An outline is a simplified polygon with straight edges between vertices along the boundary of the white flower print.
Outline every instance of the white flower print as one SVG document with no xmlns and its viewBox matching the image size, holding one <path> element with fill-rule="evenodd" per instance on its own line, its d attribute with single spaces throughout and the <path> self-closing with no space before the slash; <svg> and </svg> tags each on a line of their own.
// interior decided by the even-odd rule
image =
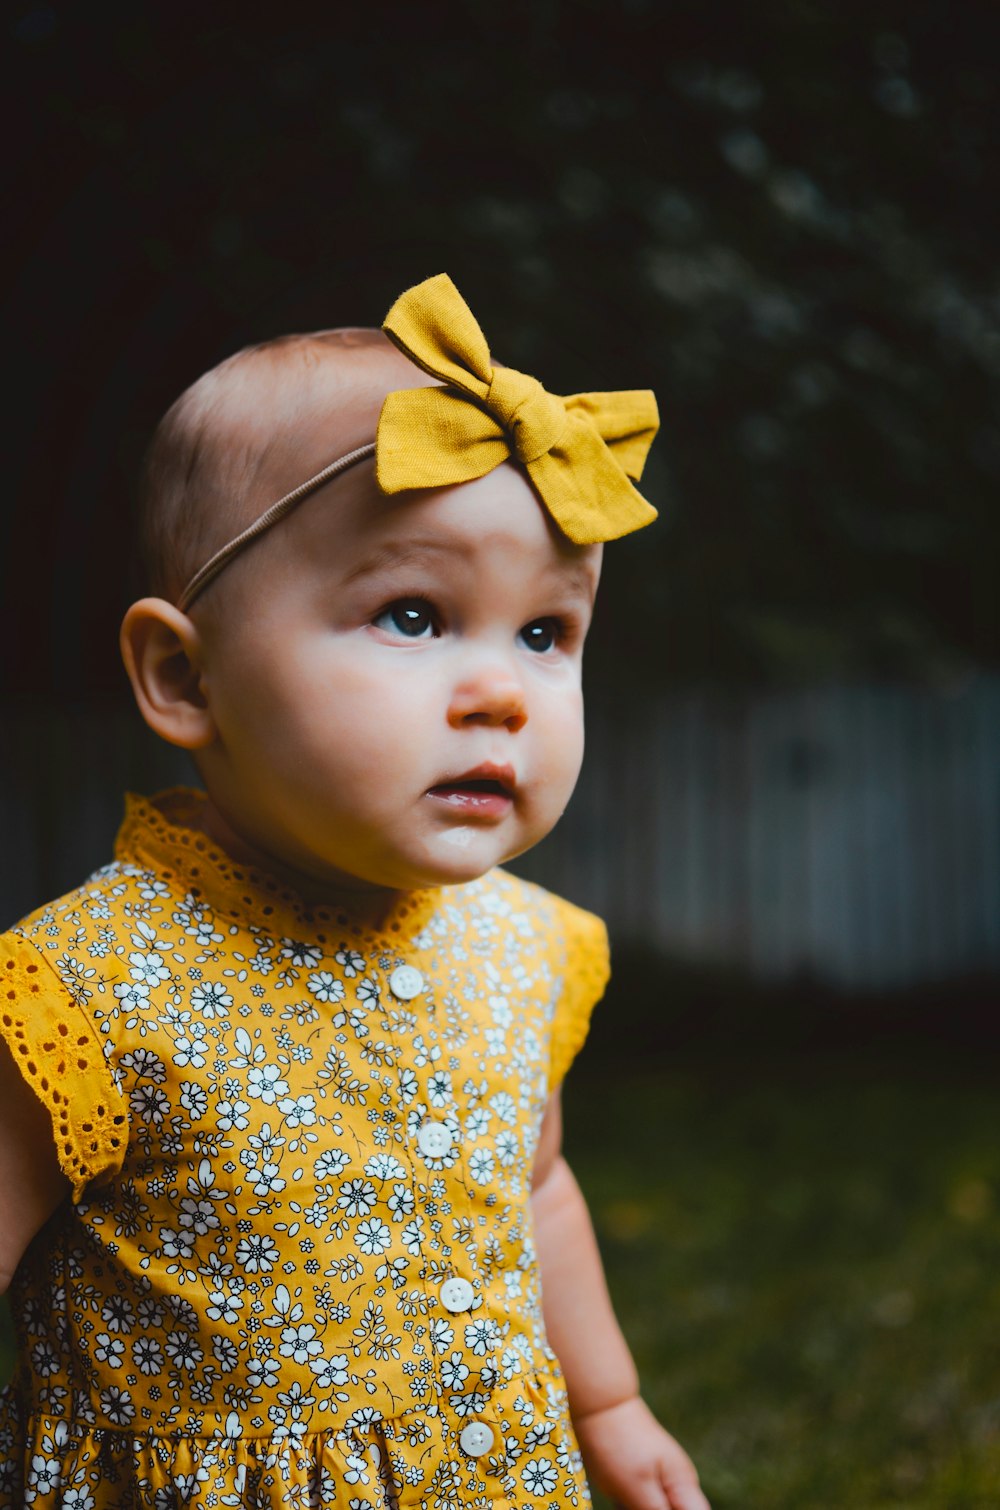
<svg viewBox="0 0 1000 1510">
<path fill-rule="evenodd" d="M 219 1368 L 222 1372 L 231 1372 L 235 1370 L 239 1359 L 238 1347 L 230 1338 L 216 1334 L 212 1340 L 212 1351 Z"/>
<path fill-rule="evenodd" d="M 250 1109 L 249 1102 L 238 1099 L 220 1101 L 217 1108 L 216 1119 L 217 1125 L 221 1131 L 244 1130 L 249 1124 L 246 1114 Z"/>
<path fill-rule="evenodd" d="M 464 1331 L 465 1345 L 476 1355 L 482 1356 L 493 1351 L 500 1342 L 500 1333 L 498 1325 L 491 1317 L 481 1317 L 466 1325 Z"/>
<path fill-rule="evenodd" d="M 156 1339 L 151 1337 L 139 1337 L 132 1345 L 131 1351 L 133 1362 L 143 1375 L 153 1375 L 159 1373 L 162 1369 L 164 1361 L 164 1356 L 160 1346 Z"/>
<path fill-rule="evenodd" d="M 501 1167 L 508 1168 L 516 1162 L 518 1154 L 518 1142 L 516 1134 L 512 1130 L 506 1129 L 498 1134 L 495 1140 L 496 1155 Z"/>
<path fill-rule="evenodd" d="M 273 1388 L 277 1382 L 279 1366 L 276 1361 L 268 1356 L 251 1359 L 246 1368 L 247 1381 L 252 1390 L 257 1390 Z"/>
<path fill-rule="evenodd" d="M 451 1076 L 444 1069 L 438 1069 L 428 1079 L 427 1095 L 430 1105 L 437 1109 L 443 1108 L 449 1105 L 453 1099 Z"/>
<path fill-rule="evenodd" d="M 399 1179 L 405 1176 L 405 1170 L 401 1163 L 392 1155 L 385 1153 L 378 1153 L 369 1158 L 364 1165 L 364 1172 L 371 1177 L 380 1180 Z"/>
<path fill-rule="evenodd" d="M 477 1184 L 483 1185 L 487 1184 L 492 1180 L 494 1172 L 494 1161 L 493 1154 L 485 1149 L 477 1148 L 470 1153 L 468 1162 L 470 1174 Z"/>
<path fill-rule="evenodd" d="M 280 1066 L 269 1064 L 260 1066 L 254 1066 L 249 1071 L 247 1079 L 247 1090 L 250 1097 L 258 1098 L 270 1105 L 275 1103 L 278 1097 L 286 1094 L 288 1090 L 287 1082 L 281 1078 Z"/>
<path fill-rule="evenodd" d="M 343 950 L 336 953 L 335 960 L 341 967 L 344 975 L 350 978 L 355 977 L 367 967 L 363 956 L 351 950 Z"/>
<path fill-rule="evenodd" d="M 178 1258 L 187 1259 L 192 1256 L 194 1249 L 193 1235 L 188 1231 L 180 1231 L 165 1226 L 161 1231 L 161 1248 L 164 1255 L 169 1258 Z"/>
<path fill-rule="evenodd" d="M 321 951 L 317 946 L 287 938 L 283 938 L 281 946 L 281 957 L 296 966 L 312 969 L 319 965 L 322 955 Z"/>
<path fill-rule="evenodd" d="M 162 956 L 156 952 L 134 952 L 129 955 L 130 972 L 133 980 L 144 984 L 150 988 L 156 987 L 163 981 L 169 979 L 170 971 L 165 965 Z"/>
<path fill-rule="evenodd" d="M 484 1036 L 489 1053 L 497 1059 L 503 1058 L 507 1051 L 507 1040 L 505 1031 L 500 1028 L 489 1028 L 484 1031 Z"/>
<path fill-rule="evenodd" d="M 121 1005 L 123 1011 L 133 1011 L 144 1007 L 149 997 L 150 987 L 146 982 L 141 980 L 134 980 L 130 982 L 118 982 L 113 989 L 113 993 Z"/>
<path fill-rule="evenodd" d="M 488 1132 L 491 1114 L 486 1108 L 479 1107 L 472 1110 L 466 1120 L 466 1137 L 470 1141 L 483 1137 Z"/>
<path fill-rule="evenodd" d="M 191 1371 L 197 1368 L 204 1355 L 196 1339 L 189 1334 L 178 1331 L 171 1331 L 167 1336 L 164 1349 L 176 1368 Z"/>
<path fill-rule="evenodd" d="M 129 1097 L 130 1106 L 134 1116 L 147 1124 L 161 1125 L 170 1109 L 170 1104 L 165 1094 L 155 1084 L 145 1084 L 133 1087 Z"/>
<path fill-rule="evenodd" d="M 197 1234 L 203 1236 L 219 1225 L 219 1218 L 210 1199 L 197 1199 L 190 1197 L 183 1197 L 180 1204 L 179 1226 L 193 1231 Z"/>
<path fill-rule="evenodd" d="M 402 1229 L 401 1240 L 407 1251 L 414 1255 L 418 1255 L 425 1238 L 422 1216 L 418 1215 L 408 1222 L 406 1226 Z"/>
<path fill-rule="evenodd" d="M 310 1322 L 283 1327 L 279 1349 L 281 1356 L 292 1359 L 296 1364 L 304 1364 L 322 1351 L 322 1342 L 317 1338 L 316 1329 Z"/>
<path fill-rule="evenodd" d="M 179 1067 L 201 1068 L 205 1064 L 208 1052 L 207 1040 L 200 1035 L 203 1031 L 201 1025 L 194 1024 L 191 1030 L 191 1035 L 179 1034 L 174 1040 L 175 1051 L 172 1057 L 173 1063 Z"/>
<path fill-rule="evenodd" d="M 284 1137 L 272 1130 L 269 1121 L 261 1125 L 260 1132 L 255 1134 L 249 1134 L 247 1140 L 250 1150 L 261 1159 L 268 1159 L 274 1157 L 286 1141 Z M 257 1162 L 247 1150 L 242 1150 L 241 1159 L 246 1163 Z"/>
<path fill-rule="evenodd" d="M 377 980 L 371 977 L 366 977 L 355 987 L 358 1000 L 366 1007 L 373 1009 L 377 1007 L 380 999 L 380 988 Z"/>
<path fill-rule="evenodd" d="M 379 1219 L 373 1218 L 360 1223 L 355 1231 L 354 1240 L 363 1253 L 371 1255 L 383 1253 L 390 1245 L 392 1240 L 390 1228 Z"/>
<path fill-rule="evenodd" d="M 110 1386 L 100 1392 L 99 1398 L 101 1410 L 114 1426 L 123 1427 L 130 1423 L 135 1415 L 135 1408 L 129 1391 L 115 1386 Z"/>
<path fill-rule="evenodd" d="M 304 1094 L 294 1098 L 290 1097 L 278 1101 L 278 1109 L 282 1114 L 289 1129 L 294 1129 L 303 1126 L 312 1126 L 316 1121 L 316 1104 L 314 1096 L 310 1094 Z"/>
<path fill-rule="evenodd" d="M 48 1378 L 58 1372 L 60 1367 L 60 1358 L 54 1347 L 46 1341 L 40 1341 L 32 1348 L 31 1355 L 32 1366 L 36 1376 L 42 1379 Z"/>
<path fill-rule="evenodd" d="M 456 1350 L 447 1358 L 443 1360 L 440 1366 L 440 1376 L 444 1388 L 450 1390 L 459 1389 L 469 1375 L 470 1370 L 463 1360 L 463 1354 Z"/>
<path fill-rule="evenodd" d="M 240 1238 L 235 1249 L 235 1260 L 250 1273 L 267 1273 L 274 1269 L 280 1257 L 279 1251 L 271 1236 L 265 1233 L 253 1233 Z"/>
<path fill-rule="evenodd" d="M 62 1491 L 61 1510 L 94 1510 L 95 1500 L 89 1490 L 83 1487 L 67 1487 Z"/>
<path fill-rule="evenodd" d="M 353 1179 L 341 1185 L 337 1200 L 337 1204 L 348 1217 L 365 1216 L 373 1209 L 377 1199 L 375 1188 L 369 1180 Z"/>
<path fill-rule="evenodd" d="M 100 1332 L 95 1339 L 96 1345 L 94 1351 L 95 1358 L 101 1362 L 105 1362 L 112 1368 L 120 1367 L 125 1353 L 125 1344 L 120 1338 L 111 1336 L 108 1332 Z"/>
<path fill-rule="evenodd" d="M 131 942 L 138 950 L 155 951 L 161 954 L 171 946 L 165 936 L 162 940 L 154 928 L 140 919 L 136 925 L 136 932 L 131 935 Z"/>
<path fill-rule="evenodd" d="M 551 1459 L 547 1457 L 529 1460 L 522 1468 L 521 1473 L 522 1481 L 527 1489 L 536 1497 L 554 1491 L 558 1482 L 558 1471 Z"/>
<path fill-rule="evenodd" d="M 199 1120 L 206 1115 L 208 1107 L 208 1099 L 206 1091 L 199 1083 L 191 1081 L 182 1081 L 180 1088 L 181 1092 L 180 1099 L 181 1106 L 187 1111 L 193 1120 Z"/>
<path fill-rule="evenodd" d="M 346 1354 L 339 1354 L 328 1358 L 315 1358 L 310 1360 L 310 1368 L 316 1376 L 317 1386 L 321 1389 L 336 1389 L 347 1383 L 349 1375 L 348 1368 L 348 1359 Z"/>
<path fill-rule="evenodd" d="M 232 1325 L 240 1320 L 239 1313 L 243 1305 L 242 1298 L 222 1290 L 215 1290 L 210 1292 L 209 1298 L 210 1302 L 205 1313 L 214 1321 Z"/>
<path fill-rule="evenodd" d="M 404 1068 L 399 1071 L 398 1092 L 400 1104 L 407 1105 L 415 1098 L 419 1088 L 419 1083 L 415 1072 L 408 1068 Z"/>
<path fill-rule="evenodd" d="M 336 1003 L 342 1001 L 344 997 L 344 986 L 338 979 L 328 972 L 323 971 L 310 974 L 307 981 L 308 988 L 319 1001 L 327 1003 Z"/>
<path fill-rule="evenodd" d="M 279 1166 L 272 1162 L 266 1162 L 260 1166 L 248 1169 L 248 1179 L 252 1184 L 252 1188 L 257 1195 L 263 1197 L 275 1193 L 280 1193 L 286 1187 L 286 1181 L 279 1173 Z"/>
<path fill-rule="evenodd" d="M 431 1340 L 435 1350 L 438 1354 L 445 1352 L 452 1346 L 455 1336 L 454 1329 L 449 1321 L 443 1318 L 438 1318 L 431 1322 L 430 1329 Z"/>
<path fill-rule="evenodd" d="M 34 1455 L 31 1460 L 31 1464 L 27 1478 L 27 1490 L 32 1491 L 25 1496 L 30 1504 L 38 1495 L 49 1495 L 60 1486 L 60 1464 L 56 1458 L 46 1458 L 41 1455 Z"/>
<path fill-rule="evenodd" d="M 227 990 L 224 984 L 206 981 L 194 987 L 191 994 L 191 1002 L 193 1007 L 201 1012 L 205 1019 L 223 1018 L 228 1016 L 228 1008 L 233 1004 L 233 997 Z"/>
<path fill-rule="evenodd" d="M 513 1020 L 513 1016 L 509 1000 L 505 996 L 495 995 L 490 997 L 488 1003 L 494 1023 L 499 1027 L 504 1028 L 510 1026 Z"/>
<path fill-rule="evenodd" d="M 517 1105 L 513 1097 L 506 1091 L 495 1093 L 490 1099 L 490 1104 L 498 1117 L 503 1122 L 514 1124 L 518 1118 Z"/>
<path fill-rule="evenodd" d="M 401 1220 L 410 1215 L 415 1207 L 415 1197 L 409 1186 L 398 1182 L 393 1187 L 392 1192 L 387 1201 L 388 1208 L 394 1220 Z"/>
<path fill-rule="evenodd" d="M 314 1172 L 317 1178 L 321 1180 L 338 1176 L 350 1164 L 350 1157 L 344 1149 L 332 1148 L 323 1152 L 314 1162 Z"/>
<path fill-rule="evenodd" d="M 478 1414 L 486 1408 L 489 1398 L 487 1394 L 481 1391 L 472 1391 L 464 1393 L 452 1393 L 449 1397 L 449 1405 L 456 1415 L 461 1417 Z"/>
<path fill-rule="evenodd" d="M 307 1225 L 318 1227 L 325 1227 L 329 1219 L 330 1207 L 323 1201 L 317 1200 L 303 1210 L 303 1217 Z"/>
</svg>

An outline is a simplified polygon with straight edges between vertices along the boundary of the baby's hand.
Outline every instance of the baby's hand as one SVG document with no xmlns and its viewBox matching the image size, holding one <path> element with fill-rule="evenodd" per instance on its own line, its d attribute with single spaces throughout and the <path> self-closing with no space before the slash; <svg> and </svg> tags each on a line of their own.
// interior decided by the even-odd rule
<svg viewBox="0 0 1000 1510">
<path fill-rule="evenodd" d="M 596 1486 L 625 1510 L 711 1510 L 701 1490 L 693 1463 L 678 1442 L 662 1427 L 642 1400 L 635 1396 L 621 1404 L 574 1419 L 574 1427 L 589 1474 Z"/>
</svg>

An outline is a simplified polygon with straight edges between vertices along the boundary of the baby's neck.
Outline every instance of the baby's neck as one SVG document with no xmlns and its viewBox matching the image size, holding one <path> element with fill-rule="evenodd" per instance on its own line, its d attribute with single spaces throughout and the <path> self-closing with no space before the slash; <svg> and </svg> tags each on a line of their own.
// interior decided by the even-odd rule
<svg viewBox="0 0 1000 1510">
<path fill-rule="evenodd" d="M 232 859 L 251 868 L 265 872 L 295 891 L 302 900 L 313 905 L 346 910 L 360 922 L 378 928 L 394 910 L 407 893 L 380 886 L 342 872 L 319 876 L 289 864 L 238 830 L 208 795 L 198 817 L 198 829 Z"/>
</svg>

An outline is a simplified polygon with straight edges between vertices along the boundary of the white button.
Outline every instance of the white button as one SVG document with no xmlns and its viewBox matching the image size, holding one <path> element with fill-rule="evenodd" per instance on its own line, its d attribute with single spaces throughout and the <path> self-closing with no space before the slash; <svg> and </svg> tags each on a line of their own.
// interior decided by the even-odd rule
<svg viewBox="0 0 1000 1510">
<path fill-rule="evenodd" d="M 422 1154 L 429 1159 L 439 1159 L 444 1157 L 452 1147 L 453 1139 L 451 1132 L 445 1124 L 429 1121 L 422 1124 L 417 1134 L 417 1144 Z"/>
<path fill-rule="evenodd" d="M 424 980 L 422 974 L 415 967 L 407 965 L 400 965 L 393 970 L 389 978 L 389 986 L 393 995 L 398 999 L 406 1001 L 410 1000 L 422 992 L 424 988 Z"/>
<path fill-rule="evenodd" d="M 456 1276 L 448 1279 L 441 1286 L 439 1294 L 443 1305 L 448 1311 L 456 1314 L 470 1310 L 474 1297 L 474 1289 L 470 1282 L 461 1277 Z"/>
<path fill-rule="evenodd" d="M 495 1436 L 490 1426 L 481 1421 L 473 1421 L 466 1425 L 461 1432 L 459 1439 L 462 1450 L 470 1457 L 481 1457 L 490 1451 L 494 1444 Z"/>
</svg>

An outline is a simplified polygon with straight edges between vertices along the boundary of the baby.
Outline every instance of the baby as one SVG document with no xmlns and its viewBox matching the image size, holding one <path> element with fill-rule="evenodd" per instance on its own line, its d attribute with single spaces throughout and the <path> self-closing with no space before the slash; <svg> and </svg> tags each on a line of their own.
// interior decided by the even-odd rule
<svg viewBox="0 0 1000 1510">
<path fill-rule="evenodd" d="M 206 791 L 129 800 L 113 863 L 0 938 L 0 1279 L 11 1286 L 20 1362 L 0 1408 L 0 1505 L 105 1510 L 126 1506 L 343 1506 L 347 1510 L 558 1510 L 590 1504 L 584 1472 L 623 1507 L 708 1510 L 691 1461 L 640 1400 L 635 1367 L 612 1311 L 586 1206 L 560 1150 L 560 1085 L 607 978 L 606 938 L 599 920 L 496 868 L 548 834 L 569 801 L 583 756 L 581 659 L 600 571 L 602 544 L 654 516 L 634 487 L 657 423 L 651 394 L 551 396 L 532 378 L 493 364 L 481 330 L 444 275 L 403 294 L 380 331 L 344 330 L 274 341 L 226 360 L 180 397 L 158 428 L 148 462 L 144 524 L 152 591 L 125 615 L 122 650 L 142 716 L 161 737 L 193 753 Z"/>
</svg>

